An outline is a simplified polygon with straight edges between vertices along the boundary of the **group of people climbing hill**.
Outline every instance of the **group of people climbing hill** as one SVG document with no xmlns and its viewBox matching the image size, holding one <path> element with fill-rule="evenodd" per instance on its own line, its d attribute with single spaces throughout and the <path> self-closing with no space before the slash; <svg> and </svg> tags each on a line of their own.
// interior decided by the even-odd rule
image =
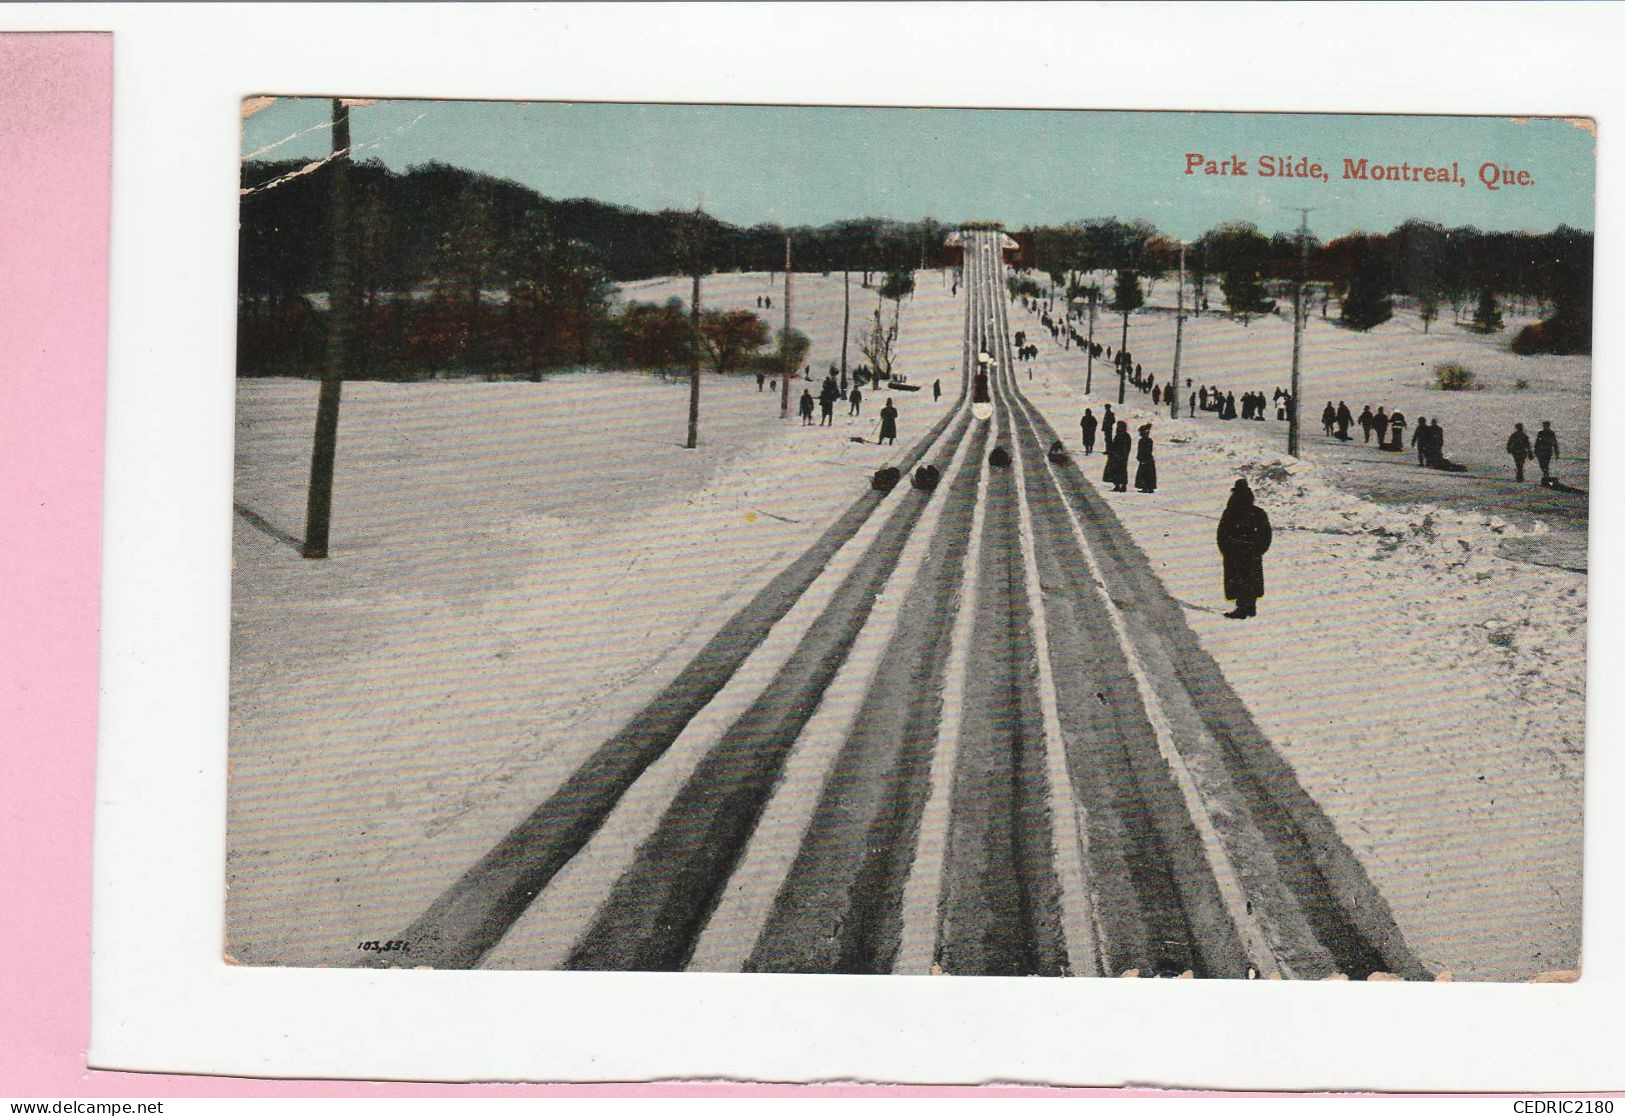
<svg viewBox="0 0 1625 1116">
<path fill-rule="evenodd" d="M 1138 491 L 1149 493 L 1157 490 L 1157 472 L 1151 423 L 1140 425 L 1138 442 L 1130 435 L 1127 422 L 1118 420 L 1109 404 L 1105 407 L 1103 419 L 1097 419 L 1090 408 L 1086 408 L 1080 426 L 1085 455 L 1093 454 L 1098 435 L 1102 436 L 1104 453 L 1106 459 L 1103 480 L 1120 493 L 1128 490 L 1128 462 L 1132 454 L 1137 462 L 1134 484 Z"/>
</svg>

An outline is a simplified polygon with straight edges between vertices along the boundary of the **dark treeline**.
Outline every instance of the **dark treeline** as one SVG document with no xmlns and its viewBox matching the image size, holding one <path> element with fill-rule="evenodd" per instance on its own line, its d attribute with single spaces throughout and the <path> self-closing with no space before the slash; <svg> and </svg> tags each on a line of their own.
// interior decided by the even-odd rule
<svg viewBox="0 0 1625 1116">
<path fill-rule="evenodd" d="M 1517 352 L 1590 352 L 1594 234 L 1563 226 L 1546 233 L 1485 232 L 1471 227 L 1451 228 L 1411 219 L 1385 234 L 1355 233 L 1324 242 L 1291 234 L 1263 235 L 1253 224 L 1223 223 L 1186 247 L 1186 274 L 1192 286 L 1190 307 L 1198 314 L 1208 309 L 1204 296 L 1209 279 L 1218 279 L 1226 311 L 1243 320 L 1274 311 L 1283 299 L 1290 303 L 1292 281 L 1301 275 L 1324 310 L 1336 298 L 1342 325 L 1366 330 L 1392 316 L 1394 295 L 1406 299 L 1428 329 L 1446 307 L 1457 321 L 1490 333 L 1501 328 L 1500 300 L 1515 299 L 1544 320 L 1521 331 L 1510 343 Z M 1024 262 L 1049 279 L 1047 295 L 1062 292 L 1073 299 L 1092 295 L 1115 307 L 1119 290 L 1134 302 L 1142 279 L 1157 280 L 1177 271 L 1179 246 L 1148 223 L 1101 220 L 1027 229 L 1016 235 Z M 1112 291 L 1091 290 L 1082 276 L 1101 269 L 1119 273 Z"/>
<path fill-rule="evenodd" d="M 851 269 L 855 285 L 870 286 L 885 272 L 946 265 L 945 229 L 931 221 L 850 220 L 815 228 L 739 227 L 698 212 L 648 212 L 588 199 L 550 200 L 521 185 L 433 162 L 396 174 L 377 162 L 361 162 L 350 167 L 350 236 L 356 317 L 351 376 L 412 379 L 437 371 L 536 374 L 548 369 L 605 363 L 660 368 L 687 361 L 689 329 L 675 305 L 613 307 L 613 284 L 657 276 L 725 271 L 779 271 L 784 267 L 786 234 L 792 235 L 795 271 L 827 272 Z M 329 167 L 299 175 L 303 162 L 246 162 L 242 169 L 238 370 L 241 375 L 316 374 L 320 369 L 332 254 Z M 713 362 L 745 368 L 749 360 Z"/>
</svg>

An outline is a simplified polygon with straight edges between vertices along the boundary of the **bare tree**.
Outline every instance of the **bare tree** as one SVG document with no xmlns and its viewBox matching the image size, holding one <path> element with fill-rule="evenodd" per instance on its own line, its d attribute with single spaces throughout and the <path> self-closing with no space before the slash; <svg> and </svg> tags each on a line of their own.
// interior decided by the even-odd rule
<svg viewBox="0 0 1625 1116">
<path fill-rule="evenodd" d="M 895 344 L 898 333 L 898 321 L 895 316 L 889 325 L 884 322 L 881 303 L 877 303 L 874 311 L 872 327 L 858 337 L 858 347 L 868 360 L 876 380 L 891 377 L 895 356 Z"/>
</svg>

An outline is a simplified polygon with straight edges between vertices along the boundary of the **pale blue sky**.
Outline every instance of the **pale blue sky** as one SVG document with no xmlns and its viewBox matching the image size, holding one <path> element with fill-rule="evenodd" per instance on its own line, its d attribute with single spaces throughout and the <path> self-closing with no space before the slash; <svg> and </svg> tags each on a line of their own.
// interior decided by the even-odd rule
<svg viewBox="0 0 1625 1116">
<path fill-rule="evenodd" d="M 691 208 L 703 196 L 705 210 L 734 223 L 818 224 L 854 216 L 1003 220 L 1009 227 L 1103 216 L 1148 219 L 1175 237 L 1193 238 L 1222 220 L 1251 220 L 1267 233 L 1295 228 L 1298 206 L 1311 206 L 1310 228 L 1323 239 L 1357 229 L 1381 232 L 1410 217 L 1497 230 L 1547 230 L 1561 223 L 1590 230 L 1594 224 L 1595 139 L 1569 122 L 1481 117 L 1359 116 L 1040 110 L 990 110 L 386 101 L 351 111 L 358 158 L 378 158 L 396 171 L 434 159 L 520 182 L 549 197 L 590 197 L 646 209 Z M 284 98 L 257 113 L 244 125 L 244 155 L 307 128 L 312 130 L 260 157 L 317 158 L 329 148 L 327 99 Z M 1466 186 L 1341 181 L 1343 157 L 1434 165 L 1458 161 Z M 1256 177 L 1257 157 L 1268 152 L 1321 160 L 1332 180 L 1300 182 Z M 1185 176 L 1187 152 L 1248 160 L 1249 177 Z M 1485 160 L 1529 171 L 1535 185 L 1489 192 L 1475 177 Z"/>
</svg>

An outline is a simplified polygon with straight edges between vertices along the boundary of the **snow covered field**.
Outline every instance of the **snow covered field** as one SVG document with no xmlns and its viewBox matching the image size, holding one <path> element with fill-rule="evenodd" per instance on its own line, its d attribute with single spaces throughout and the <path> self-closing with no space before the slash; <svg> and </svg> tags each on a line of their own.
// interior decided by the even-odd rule
<svg viewBox="0 0 1625 1116">
<path fill-rule="evenodd" d="M 872 470 L 902 455 L 954 401 L 958 388 L 899 395 L 899 447 L 872 445 L 877 398 L 855 419 L 840 405 L 833 429 L 780 421 L 777 397 L 757 390 L 753 376 L 704 376 L 700 449 L 685 450 L 688 385 L 639 374 L 602 372 L 524 383 L 346 384 L 340 425 L 331 558 L 309 563 L 290 540 L 301 532 L 316 388 L 314 381 L 244 380 L 238 383 L 230 743 L 228 951 L 242 963 L 350 964 L 359 941 L 393 936 L 668 681 L 722 621 L 864 490 Z M 962 306 L 922 274 L 921 292 L 903 306 L 899 370 L 946 369 L 958 360 Z M 839 281 L 798 275 L 797 321 L 810 329 L 814 367 L 839 357 Z M 708 305 L 751 305 L 767 277 L 721 276 L 706 283 Z"/>
<path fill-rule="evenodd" d="M 1316 427 L 1305 462 L 1284 456 L 1284 422 L 1173 420 L 1130 386 L 1125 414 L 1131 429 L 1153 421 L 1159 469 L 1158 492 L 1107 495 L 1239 695 L 1364 864 L 1424 964 L 1462 979 L 1515 980 L 1577 967 L 1580 922 L 1586 575 L 1507 558 L 1506 551 L 1540 554 L 1552 534 L 1529 508 L 1517 517 L 1469 508 L 1472 497 L 1443 500 L 1433 472 L 1409 466 L 1419 476 L 1404 498 L 1365 499 L 1345 459 L 1363 447 L 1325 444 Z M 1572 383 L 1532 394 L 1474 393 L 1442 403 L 1394 365 L 1392 338 L 1343 334 L 1337 351 L 1327 325 L 1309 333 L 1320 357 L 1305 377 L 1357 409 L 1366 401 L 1396 403 L 1410 415 L 1443 413 L 1454 456 L 1467 458 L 1465 431 L 1494 426 L 1514 402 L 1539 400 L 1583 455 L 1587 394 Z M 1266 558 L 1267 595 L 1254 622 L 1228 621 L 1214 534 L 1231 485 L 1245 475 L 1276 526 L 1275 544 Z M 1260 340 L 1285 337 L 1285 361 L 1242 361 L 1235 336 L 1244 326 L 1205 319 L 1187 322 L 1182 367 L 1198 382 L 1270 393 L 1290 358 L 1290 322 L 1246 326 Z M 1083 396 L 1084 361 L 1039 336 L 1041 358 L 1019 382 L 1075 451 L 1082 408 L 1116 401 L 1116 379 L 1097 361 L 1093 396 Z M 1165 375 L 1159 346 L 1172 340 L 1172 320 L 1132 318 L 1129 348 L 1149 372 Z M 1585 358 L 1537 358 L 1551 379 L 1584 373 L 1552 366 Z M 1480 341 L 1465 335 L 1438 344 L 1426 358 Z M 1504 378 L 1518 357 L 1478 361 Z M 1104 494 L 1098 454 L 1082 467 Z M 1580 496 L 1579 534 L 1583 564 L 1584 503 Z M 1013 305 L 1013 322 L 1035 321 Z"/>
<path fill-rule="evenodd" d="M 229 951 L 243 963 L 349 964 L 359 941 L 393 937 L 663 686 L 734 609 L 802 549 L 954 401 L 964 304 L 925 271 L 903 313 L 899 369 L 928 389 L 899 395 L 901 446 L 872 446 L 876 395 L 831 430 L 778 419 L 778 402 L 747 376 L 704 376 L 700 450 L 683 450 L 688 385 L 630 373 L 576 374 L 534 383 L 347 384 L 340 426 L 332 558 L 315 564 L 297 556 L 316 389 L 312 381 L 239 381 L 232 646 Z M 1225 674 L 1361 860 L 1423 962 L 1463 979 L 1520 979 L 1577 964 L 1586 584 L 1584 574 L 1506 558 L 1556 553 L 1583 570 L 1584 497 L 1512 488 L 1502 426 L 1550 418 L 1564 440 L 1563 478 L 1585 488 L 1590 364 L 1583 358 L 1518 358 L 1442 321 L 1427 338 L 1400 320 L 1356 336 L 1315 320 L 1306 349 L 1307 404 L 1340 398 L 1444 418 L 1451 456 L 1474 466 L 1471 474 L 1440 475 L 1313 434 L 1304 464 L 1284 463 L 1284 424 L 1156 419 L 1161 490 L 1109 497 Z M 1291 328 L 1278 318 L 1242 325 L 1207 317 L 1187 323 L 1183 364 L 1196 382 L 1269 392 L 1287 377 Z M 1213 530 L 1234 476 L 1249 475 L 1277 529 L 1258 621 L 1225 621 Z M 1037 339 L 1043 356 L 1022 386 L 1075 448 L 1083 367 L 1014 306 L 1011 325 Z M 795 276 L 795 325 L 811 336 L 814 375 L 840 359 L 841 276 Z M 705 305 L 754 309 L 758 294 L 775 298 L 763 316 L 779 327 L 783 276 L 723 275 L 706 279 Z M 1172 347 L 1173 315 L 1135 315 L 1129 347 L 1161 379 Z M 1455 357 L 1476 370 L 1486 391 L 1446 396 L 1427 387 L 1432 362 Z M 687 279 L 628 284 L 628 298 L 687 297 Z M 875 304 L 853 279 L 854 337 Z M 1116 383 L 1097 361 L 1095 411 Z M 1131 388 L 1130 426 L 1155 416 Z M 1116 345 L 1118 319 L 1103 315 L 1096 337 Z M 946 395 L 933 404 L 928 383 L 941 376 Z"/>
<path fill-rule="evenodd" d="M 1448 306 L 1427 331 L 1413 312 L 1399 308 L 1392 319 L 1363 334 L 1338 327 L 1336 302 L 1323 320 L 1316 304 L 1305 328 L 1302 361 L 1306 455 L 1343 488 L 1387 501 L 1420 501 L 1494 512 L 1523 523 L 1542 522 L 1552 529 L 1541 559 L 1585 569 L 1586 501 L 1590 483 L 1590 356 L 1518 356 L 1506 344 L 1531 319 L 1503 307 L 1506 330 L 1483 336 L 1453 323 Z M 1180 398 L 1183 411 L 1190 391 L 1204 384 L 1237 393 L 1289 387 L 1292 337 L 1290 304 L 1283 304 L 1281 315 L 1255 318 L 1247 325 L 1215 312 L 1186 317 L 1180 375 L 1194 382 Z M 1385 454 L 1365 444 L 1357 426 L 1351 444 L 1322 437 L 1318 417 L 1327 401 L 1345 401 L 1356 416 L 1366 404 L 1402 410 L 1413 429 L 1420 416 L 1444 422 L 1447 456 L 1469 467 L 1465 474 L 1416 469 L 1414 453 Z M 1175 331 L 1174 281 L 1166 279 L 1148 285 L 1147 309 L 1131 316 L 1128 348 L 1145 371 L 1164 383 L 1172 366 Z M 1532 435 L 1548 420 L 1559 436 L 1562 456 L 1554 472 L 1579 492 L 1555 492 L 1533 483 L 1517 484 L 1504 444 L 1517 421 Z M 1460 362 L 1475 374 L 1475 391 L 1444 392 L 1434 387 L 1433 368 L 1446 361 Z M 1285 423 L 1275 422 L 1272 402 L 1267 422 L 1225 424 L 1253 432 L 1261 453 L 1285 449 Z M 1096 341 L 1116 348 L 1121 338 L 1121 315 L 1097 310 Z M 1019 304 L 1011 304 L 1011 326 L 1048 345 L 1049 336 Z M 1115 399 L 1115 374 L 1096 360 L 1096 387 Z M 1212 311 L 1223 306 L 1217 282 L 1211 282 L 1208 294 Z M 1097 272 L 1092 279 L 1109 293 L 1112 277 Z M 1075 362 L 1081 383 L 1082 357 Z"/>
</svg>

